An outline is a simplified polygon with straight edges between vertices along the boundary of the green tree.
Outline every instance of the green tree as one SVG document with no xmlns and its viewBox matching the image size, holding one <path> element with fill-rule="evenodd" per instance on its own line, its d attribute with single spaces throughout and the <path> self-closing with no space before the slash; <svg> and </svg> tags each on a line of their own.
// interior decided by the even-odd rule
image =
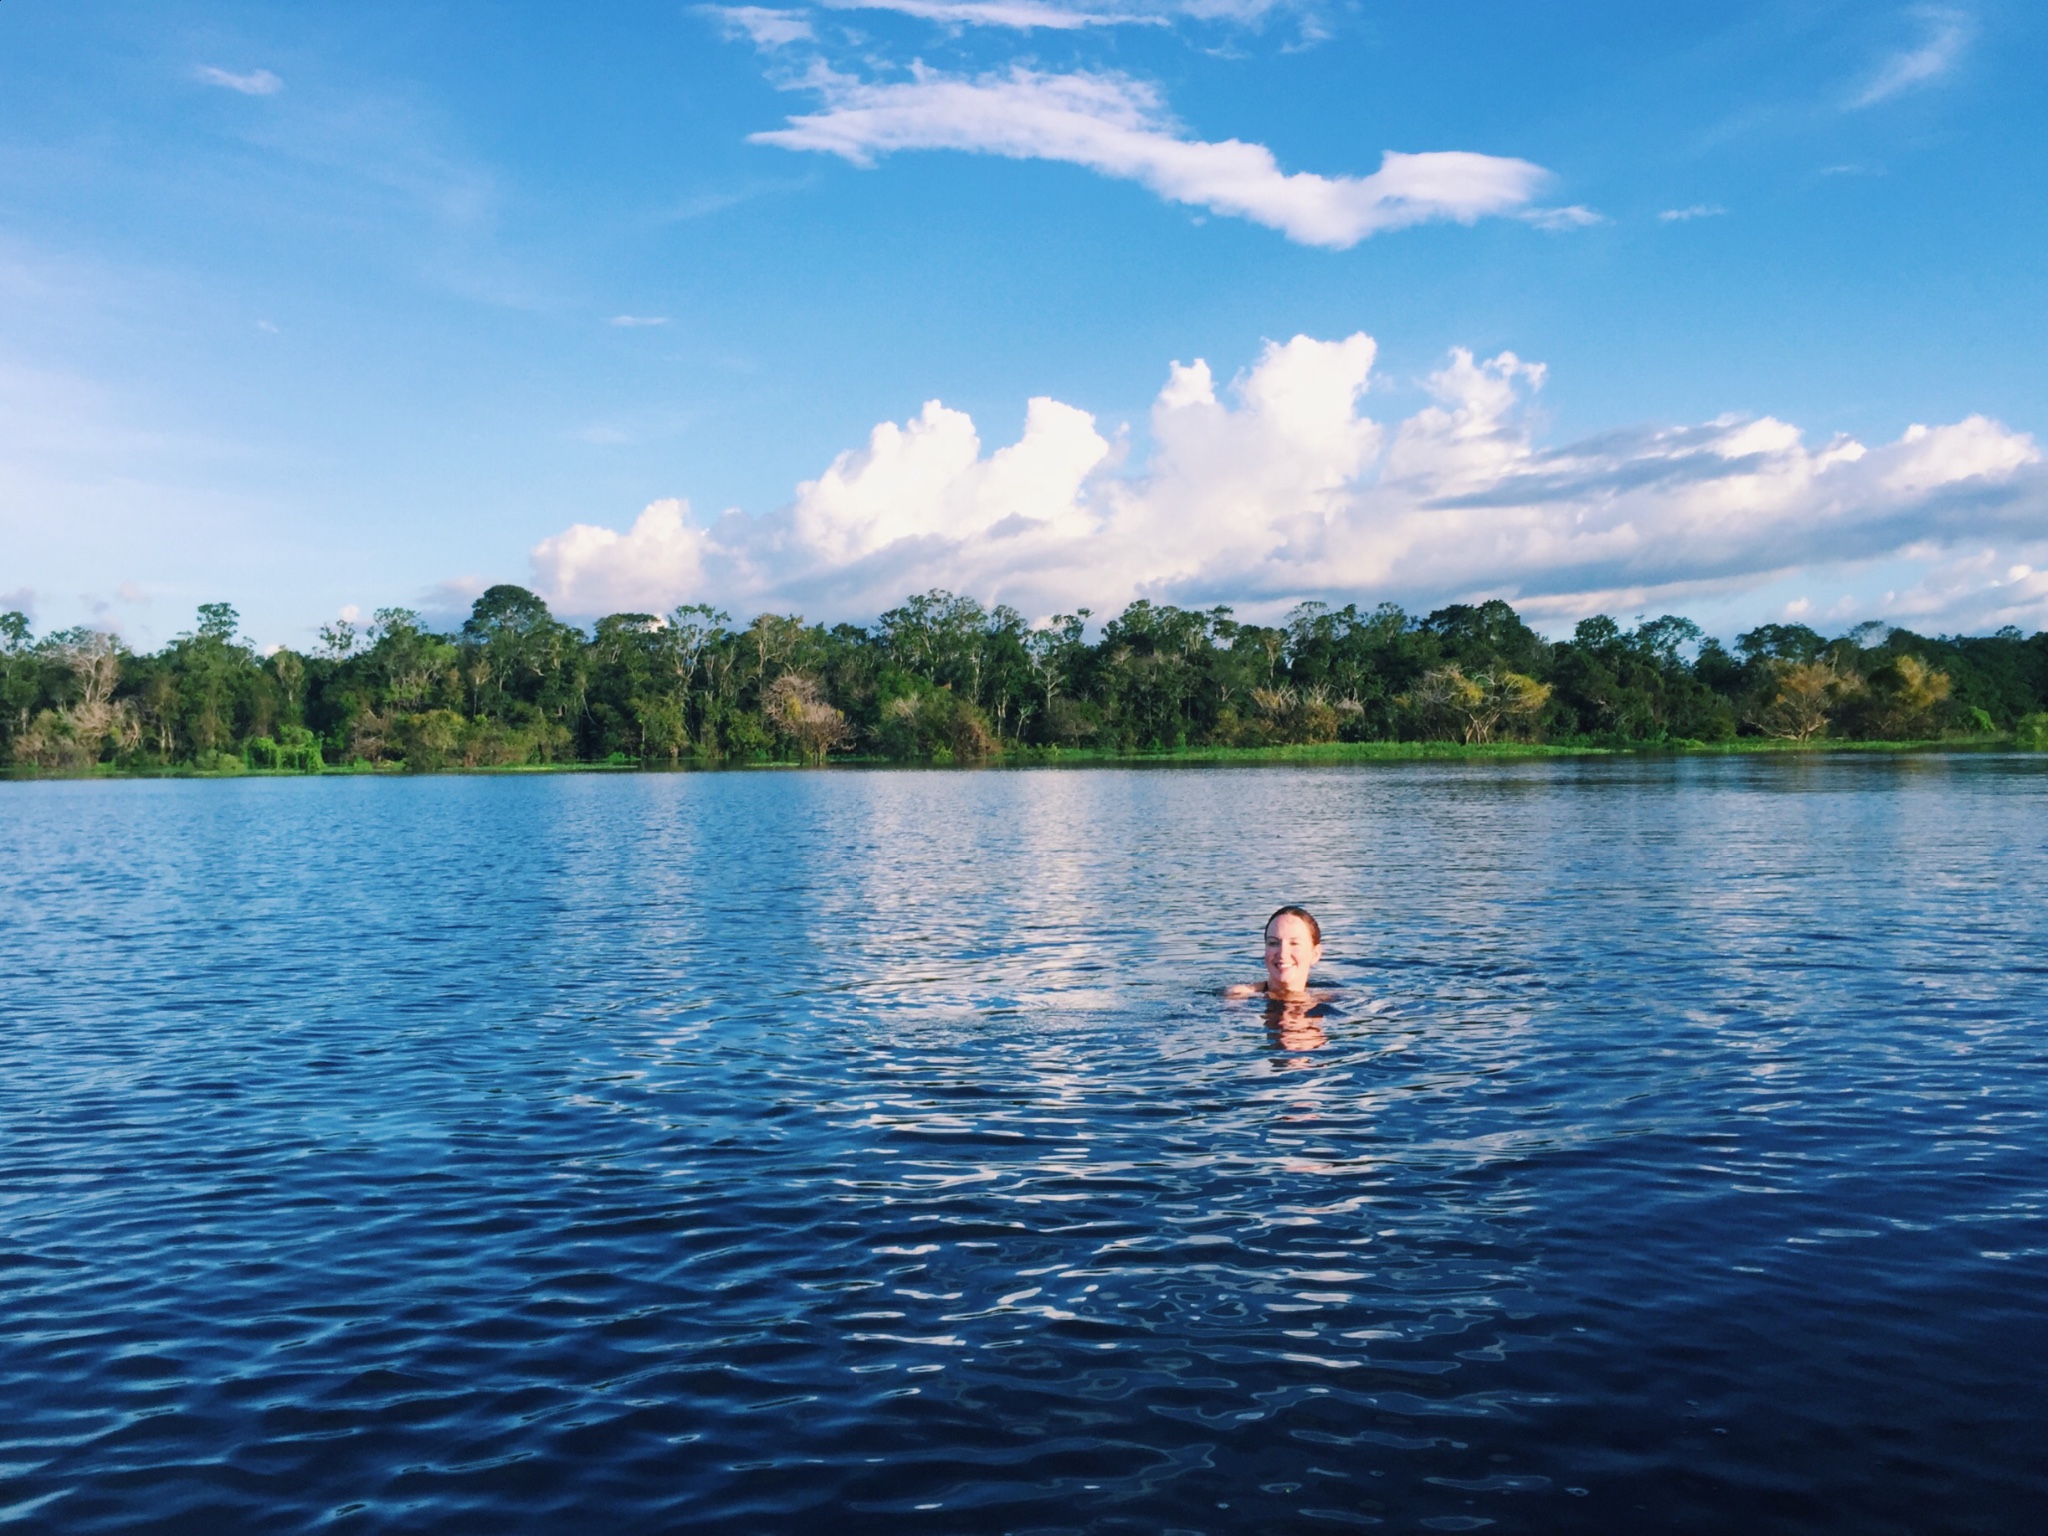
<svg viewBox="0 0 2048 1536">
<path fill-rule="evenodd" d="M 15 744 L 28 729 L 43 696 L 42 664 L 36 653 L 29 620 L 21 611 L 0 612 L 0 759 L 13 760 Z"/>
<path fill-rule="evenodd" d="M 423 628 L 418 614 L 410 609 L 393 607 L 377 610 L 369 632 L 372 643 L 367 657 L 382 686 L 382 704 L 401 713 L 458 703 L 460 686 L 458 647 Z"/>
<path fill-rule="evenodd" d="M 687 728 L 667 662 L 666 621 L 642 612 L 609 615 L 596 623 L 589 647 L 583 747 L 584 757 L 603 760 L 616 755 L 645 759 L 658 756 L 673 761 L 687 741 Z"/>
<path fill-rule="evenodd" d="M 1171 747 L 1185 744 L 1198 734 L 1202 717 L 1200 691 L 1210 648 L 1213 615 L 1139 599 L 1105 625 L 1095 670 L 1105 728 L 1125 747 Z"/>
<path fill-rule="evenodd" d="M 573 727 L 581 720 L 585 698 L 585 641 L 579 631 L 554 619 L 542 598 L 520 587 L 502 583 L 488 589 L 475 602 L 460 634 L 471 715 L 522 732 L 534 759 L 551 761 L 573 745 Z"/>
<path fill-rule="evenodd" d="M 1882 739 L 1903 739 L 1932 735 L 1940 729 L 1938 714 L 1953 692 L 1952 679 L 1914 654 L 1895 654 L 1871 671 L 1866 679 L 1865 706 L 1861 723 L 1866 734 Z"/>
<path fill-rule="evenodd" d="M 1611 617 L 1600 615 L 1579 622 L 1570 641 L 1552 648 L 1549 674 L 1555 690 L 1549 710 L 1551 730 L 1559 736 L 1657 743 L 1671 738 L 1721 739 L 1735 734 L 1735 712 L 1693 671 L 1684 654 L 1687 647 L 1704 647 L 1706 637 L 1693 622 L 1669 614 L 1625 632 Z"/>
<path fill-rule="evenodd" d="M 1071 614 L 1056 614 L 1045 624 L 1028 631 L 1019 639 L 1027 661 L 1033 690 L 1033 699 L 1042 741 L 1057 742 L 1059 734 L 1053 726 L 1057 702 L 1068 693 L 1079 678 L 1088 650 L 1084 637 L 1086 622 L 1092 613 L 1085 607 Z"/>
<path fill-rule="evenodd" d="M 161 703 L 176 710 L 173 722 L 158 725 L 158 740 L 206 765 L 235 752 L 243 737 L 258 734 L 265 700 L 259 692 L 260 668 L 252 650 L 236 637 L 239 616 L 231 605 L 223 602 L 200 605 L 194 631 L 173 639 L 164 657 L 176 687 L 160 692 Z"/>
</svg>

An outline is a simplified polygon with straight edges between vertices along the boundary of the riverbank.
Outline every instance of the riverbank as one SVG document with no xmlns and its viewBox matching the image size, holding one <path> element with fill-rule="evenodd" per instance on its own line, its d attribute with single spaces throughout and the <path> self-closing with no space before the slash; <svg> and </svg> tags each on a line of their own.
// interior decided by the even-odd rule
<svg viewBox="0 0 2048 1536">
<path fill-rule="evenodd" d="M 1615 745 L 1508 742 L 1474 744 L 1446 741 L 1390 741 L 1275 745 L 1252 747 L 1210 746 L 1124 751 L 1111 748 L 1018 747 L 977 763 L 911 762 L 864 755 L 835 756 L 821 765 L 769 759 L 690 759 L 646 765 L 630 760 L 442 768 L 423 772 L 439 774 L 522 775 L 696 771 L 789 770 L 803 768 L 1077 768 L 1098 767 L 1508 761 L 1565 758 L 1649 756 L 1804 755 L 1941 753 L 2015 750 L 2015 738 L 2005 734 L 1893 741 L 1738 739 L 1729 741 Z M 100 779 L 203 779 L 419 776 L 403 763 L 356 763 L 308 771 L 249 767 L 203 769 L 188 765 L 131 767 L 103 763 L 81 773 L 15 768 L 0 770 L 0 778 L 17 781 Z"/>
<path fill-rule="evenodd" d="M 1944 752 L 2012 749 L 2015 740 L 2010 735 L 1963 738 L 1931 738 L 1895 741 L 1824 740 L 1800 742 L 1767 738 L 1745 738 L 1713 743 L 1685 741 L 1650 744 L 1553 743 L 1504 742 L 1475 744 L 1446 741 L 1390 741 L 1280 745 L 1259 747 L 1201 746 L 1158 751 L 1119 752 L 1112 749 L 1025 749 L 1004 759 L 1010 765 L 1124 766 L 1145 763 L 1209 763 L 1224 764 L 1448 761 L 1453 762 L 1631 756 Z"/>
</svg>

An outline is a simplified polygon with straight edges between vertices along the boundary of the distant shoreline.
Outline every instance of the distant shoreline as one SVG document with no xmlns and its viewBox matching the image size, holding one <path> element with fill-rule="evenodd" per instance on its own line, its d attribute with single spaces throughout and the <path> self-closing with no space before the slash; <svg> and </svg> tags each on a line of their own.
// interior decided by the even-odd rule
<svg viewBox="0 0 2048 1536">
<path fill-rule="evenodd" d="M 1801 742 L 1767 738 L 1741 738 L 1734 741 L 1607 745 L 1505 742 L 1468 745 L 1441 741 L 1332 743 L 1236 747 L 1214 746 L 1128 752 L 1091 748 L 1029 748 L 970 763 L 907 762 L 878 756 L 837 755 L 821 763 L 770 759 L 657 762 L 575 762 L 415 769 L 392 763 L 337 765 L 308 770 L 256 768 L 200 769 L 185 764 L 132 768 L 103 763 L 85 771 L 41 770 L 16 766 L 0 770 L 0 779 L 9 782 L 76 782 L 93 780 L 375 778 L 725 772 L 863 769 L 970 771 L 1040 768 L 1123 768 L 1153 766 L 1245 766 L 1436 762 L 1477 762 L 1591 758 L 1889 755 L 1968 755 L 2020 751 L 2011 735 L 1965 739 L 1933 738 L 1897 741 L 1823 740 Z"/>
<path fill-rule="evenodd" d="M 1737 637 L 1732 651 L 1685 618 L 1580 620 L 1569 640 L 1545 640 L 1502 600 L 1450 605 L 1418 619 L 1395 606 L 1300 604 L 1282 627 L 1238 622 L 1226 606 L 1198 611 L 1137 600 L 1090 639 L 1085 608 L 1032 627 L 1015 610 L 936 590 L 911 597 L 867 627 L 764 613 L 742 628 L 706 604 L 607 616 L 588 629 L 556 619 L 536 593 L 503 584 L 484 591 L 458 633 L 434 633 L 410 610 L 382 609 L 364 634 L 346 621 L 324 629 L 319 652 L 255 654 L 228 603 L 201 604 L 196 628 L 151 655 L 129 651 L 116 634 L 80 629 L 34 637 L 24 613 L 0 613 L 0 759 L 25 776 L 231 777 L 249 773 L 559 771 L 807 765 L 1056 766 L 1486 761 L 1649 752 L 1921 751 L 2005 743 L 2048 751 L 2048 633 L 1933 637 L 1867 624 L 1831 640 L 1800 624 L 1767 624 Z"/>
</svg>

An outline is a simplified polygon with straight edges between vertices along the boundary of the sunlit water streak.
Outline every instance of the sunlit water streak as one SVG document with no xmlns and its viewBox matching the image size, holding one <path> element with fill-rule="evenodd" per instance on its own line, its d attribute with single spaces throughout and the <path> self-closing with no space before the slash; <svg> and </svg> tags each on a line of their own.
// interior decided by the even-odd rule
<svg viewBox="0 0 2048 1536">
<path fill-rule="evenodd" d="M 1965 757 L 1226 771 L 780 774 L 0 785 L 0 1523 L 47 1531 L 1259 1531 L 1377 1523 L 1394 1530 L 2008 1531 L 2030 1527 L 2047 1497 L 2039 1362 L 2048 1346 L 2047 770 L 2027 758 Z M 1286 1051 L 1220 986 L 1256 975 L 1256 926 L 1283 899 L 1317 908 L 1344 1010 L 1320 1052 Z"/>
</svg>

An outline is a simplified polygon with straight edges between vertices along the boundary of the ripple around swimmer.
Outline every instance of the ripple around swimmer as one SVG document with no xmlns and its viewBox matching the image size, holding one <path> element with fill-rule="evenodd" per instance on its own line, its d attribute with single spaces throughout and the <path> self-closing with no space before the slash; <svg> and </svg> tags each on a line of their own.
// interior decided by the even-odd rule
<svg viewBox="0 0 2048 1536">
<path fill-rule="evenodd" d="M 0 786 L 0 1217 L 0 1523 L 30 1531 L 609 1530 L 1253 1531 L 1367 1524 L 1418 1530 L 2001 1531 L 2024 1527 L 2043 1497 L 2031 1364 L 2048 1340 L 2043 810 L 2048 771 L 2024 758 L 1916 762 L 1668 762 L 1260 773 L 862 774 Z M 1256 961 L 1246 937 L 1281 899 L 1322 914 L 1343 1010 L 1318 1051 L 1290 1050 L 1217 990 Z"/>
</svg>

